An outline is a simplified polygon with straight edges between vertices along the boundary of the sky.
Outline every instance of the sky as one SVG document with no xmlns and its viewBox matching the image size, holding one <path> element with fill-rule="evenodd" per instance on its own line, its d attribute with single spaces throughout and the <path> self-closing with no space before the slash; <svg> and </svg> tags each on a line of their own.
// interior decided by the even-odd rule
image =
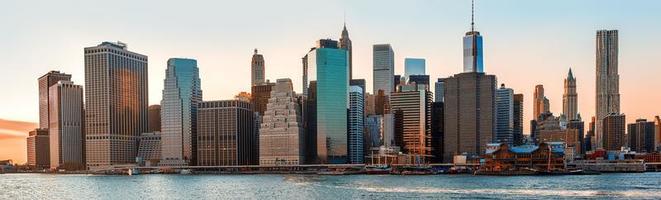
<svg viewBox="0 0 661 200">
<path fill-rule="evenodd" d="M 97 45 L 104 41 L 121 41 L 128 44 L 128 50 L 149 56 L 149 104 L 160 104 L 167 58 L 179 57 L 197 59 L 205 100 L 230 99 L 241 91 L 250 91 L 250 60 L 255 47 L 265 56 L 267 78 L 273 81 L 279 78 L 292 78 L 296 92 L 301 92 L 302 58 L 319 38 L 339 39 L 345 19 L 353 45 L 354 78 L 365 78 L 368 84 L 367 91 L 372 91 L 372 44 L 390 43 L 395 51 L 396 74 L 403 74 L 405 57 L 421 57 L 427 60 L 427 72 L 433 80 L 459 73 L 462 67 L 462 37 L 470 28 L 470 0 L 338 0 L 227 1 L 223 0 L 210 1 L 135 1 L 129 0 L 97 1 L 81 0 L 44 1 L 23 0 L 6 2 L 0 8 L 0 68 L 0 119 L 33 122 L 38 122 L 38 97 L 37 78 L 53 69 L 72 74 L 74 83 L 84 85 L 83 48 Z M 586 122 L 594 114 L 595 88 L 595 33 L 601 29 L 619 29 L 619 61 L 621 109 L 629 122 L 661 114 L 661 94 L 658 90 L 661 63 L 656 60 L 660 56 L 661 36 L 661 1 L 647 0 L 624 1 L 618 0 L 547 0 L 543 1 L 515 0 L 477 0 L 476 5 L 476 28 L 483 35 L 485 72 L 496 75 L 499 82 L 524 95 L 524 120 L 532 120 L 532 96 L 535 84 L 543 84 L 551 104 L 551 112 L 562 113 L 563 80 L 571 66 L 578 83 L 579 111 Z M 524 132 L 529 132 L 526 122 Z"/>
</svg>

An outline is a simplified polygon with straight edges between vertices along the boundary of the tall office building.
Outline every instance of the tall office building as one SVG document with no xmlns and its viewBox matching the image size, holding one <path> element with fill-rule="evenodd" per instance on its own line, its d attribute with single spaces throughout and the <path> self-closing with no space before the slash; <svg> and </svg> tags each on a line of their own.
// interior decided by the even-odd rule
<svg viewBox="0 0 661 200">
<path fill-rule="evenodd" d="M 603 130 L 603 136 L 602 145 L 603 149 L 610 151 L 617 151 L 621 149 L 621 147 L 625 146 L 626 142 L 625 137 L 625 125 L 626 121 L 625 119 L 625 115 L 619 114 L 609 114 L 602 120 L 601 125 L 602 125 L 601 130 Z M 599 128 L 596 129 L 599 130 Z"/>
<path fill-rule="evenodd" d="M 195 164 L 195 152 L 197 140 L 197 128 L 196 124 L 197 120 L 197 106 L 202 100 L 201 82 L 199 76 L 199 70 L 197 66 L 197 61 L 193 59 L 177 58 L 170 58 L 167 63 L 166 76 L 164 82 L 164 88 L 162 93 L 161 108 L 161 118 L 162 120 L 161 137 L 162 146 L 161 151 L 162 158 L 160 164 L 173 166 L 190 165 Z"/>
<path fill-rule="evenodd" d="M 420 85 L 425 85 L 428 91 L 430 88 L 430 76 L 428 75 L 410 75 L 407 83 L 414 83 Z"/>
<path fill-rule="evenodd" d="M 350 38 L 346 27 L 346 23 L 345 22 L 339 41 L 339 48 L 346 50 L 348 55 L 348 64 L 349 80 L 353 79 L 352 72 L 352 43 Z"/>
<path fill-rule="evenodd" d="M 272 90 L 274 86 L 275 88 L 276 83 L 272 83 L 267 81 L 268 82 L 263 83 L 260 85 L 253 85 L 251 88 L 251 96 L 250 100 L 254 107 L 254 111 L 258 113 L 262 117 L 267 109 L 267 105 L 271 96 Z"/>
<path fill-rule="evenodd" d="M 611 113 L 620 113 L 619 75 L 618 72 L 618 30 L 599 30 L 596 34 L 596 99 L 595 108 L 597 121 L 596 128 L 596 135 L 597 143 L 602 147 L 601 145 L 606 143 L 606 137 L 601 124 L 604 118 Z"/>
<path fill-rule="evenodd" d="M 474 24 L 474 6 L 472 6 L 471 21 L 471 30 L 464 35 L 463 40 L 463 72 L 476 72 L 480 73 L 484 72 L 483 61 L 483 39 L 479 32 L 475 31 Z"/>
<path fill-rule="evenodd" d="M 408 82 L 410 75 L 425 75 L 426 73 L 425 71 L 426 67 L 425 63 L 425 59 L 421 58 L 405 58 L 405 73 L 404 75 Z"/>
<path fill-rule="evenodd" d="M 650 153 L 655 152 L 655 144 L 654 146 L 655 138 L 655 126 L 654 122 L 650 121 L 649 122 L 645 119 L 637 119 L 635 123 L 628 124 L 628 145 L 632 151 Z"/>
<path fill-rule="evenodd" d="M 248 165 L 254 165 L 258 164 L 258 137 L 254 125 L 255 116 L 250 102 L 238 100 L 225 100 L 221 101 L 204 101 L 198 104 L 197 118 L 198 122 L 197 153 L 197 166 L 225 166 Z"/>
<path fill-rule="evenodd" d="M 544 93 L 544 89 L 543 85 L 536 85 L 535 87 L 533 105 L 533 120 L 537 120 L 540 116 L 541 114 L 550 112 L 549 100 L 548 99 L 545 95 Z"/>
<path fill-rule="evenodd" d="M 148 121 L 149 125 L 148 128 L 148 132 L 156 132 L 156 131 L 160 132 L 161 130 L 161 106 L 159 105 L 150 105 L 148 108 Z"/>
<path fill-rule="evenodd" d="M 500 88 L 496 90 L 496 97 L 495 101 L 496 109 L 496 124 L 495 141 L 501 143 L 505 143 L 509 145 L 509 146 L 513 146 L 514 142 L 514 94 L 512 88 L 507 88 L 502 83 Z"/>
<path fill-rule="evenodd" d="M 348 149 L 349 163 L 356 164 L 360 164 L 364 163 L 364 151 L 365 153 L 364 144 L 364 128 L 365 130 L 364 121 L 364 97 L 363 88 L 359 86 L 350 86 L 349 99 L 349 122 L 348 145 Z"/>
<path fill-rule="evenodd" d="M 59 71 L 51 71 L 46 74 L 38 78 L 39 90 L 39 128 L 48 129 L 49 121 L 49 90 L 50 87 L 56 84 L 60 81 L 71 81 L 71 75 L 69 74 L 62 73 Z"/>
<path fill-rule="evenodd" d="M 571 69 L 569 69 L 568 75 L 564 82 L 563 106 L 563 113 L 566 117 L 568 121 L 574 120 L 578 119 L 578 105 L 576 85 L 576 80 L 573 75 Z"/>
<path fill-rule="evenodd" d="M 476 73 L 461 73 L 445 79 L 445 93 L 444 118 L 445 122 L 444 133 L 444 162 L 451 162 L 454 155 L 465 153 L 472 155 L 478 155 L 485 151 L 486 144 L 493 141 L 495 129 L 495 101 L 496 79 L 495 75 L 487 75 L 483 73 Z"/>
<path fill-rule="evenodd" d="M 578 148 L 580 154 L 585 154 L 587 148 L 589 148 L 585 145 L 587 144 L 586 140 L 585 131 L 585 124 L 582 120 L 579 114 L 577 118 L 573 120 L 569 121 L 568 120 L 567 129 L 573 129 L 577 130 L 580 145 L 580 148 Z"/>
<path fill-rule="evenodd" d="M 435 102 L 444 102 L 444 91 L 445 87 L 444 78 L 438 78 L 437 82 L 435 84 Z"/>
<path fill-rule="evenodd" d="M 259 54 L 257 49 L 255 49 L 252 57 L 251 64 L 251 80 L 252 86 L 260 85 L 264 83 L 265 83 L 265 63 L 264 58 L 262 54 Z"/>
<path fill-rule="evenodd" d="M 85 169 L 85 140 L 83 130 L 83 89 L 81 85 L 76 85 L 70 81 L 60 81 L 49 88 L 49 126 L 50 168 L 53 169 L 59 168 L 72 169 Z"/>
<path fill-rule="evenodd" d="M 593 116 L 588 124 L 588 128 L 586 132 L 586 136 L 584 141 L 585 145 L 585 152 L 596 150 L 597 143 L 596 145 L 595 137 L 596 121 L 595 123 L 596 117 Z"/>
<path fill-rule="evenodd" d="M 305 158 L 305 131 L 303 127 L 301 108 L 299 104 L 290 79 L 278 79 L 273 89 L 272 94 L 268 101 L 267 108 L 262 120 L 259 133 L 259 165 L 295 165 L 304 164 Z"/>
<path fill-rule="evenodd" d="M 657 116 L 656 115 L 654 120 L 655 124 L 655 147 L 658 151 L 660 147 L 661 149 L 661 117 Z"/>
<path fill-rule="evenodd" d="M 306 132 L 306 138 L 305 147 L 306 151 L 305 160 L 307 164 L 311 164 L 318 163 L 317 154 L 317 116 L 316 112 L 317 108 L 317 97 L 316 93 L 317 89 L 317 81 L 311 81 L 307 92 L 305 92 L 309 95 L 303 97 L 304 99 L 302 109 L 303 107 L 304 129 Z"/>
<path fill-rule="evenodd" d="M 394 52 L 390 44 L 377 44 L 373 46 L 373 94 L 378 94 L 378 90 L 383 90 L 385 95 L 389 95 L 393 92 L 394 70 Z"/>
<path fill-rule="evenodd" d="M 27 139 L 27 162 L 28 166 L 38 169 L 50 168 L 50 147 L 49 134 L 48 129 L 42 128 L 38 128 L 29 132 L 29 135 Z"/>
<path fill-rule="evenodd" d="M 523 111 L 524 105 L 524 98 L 523 94 L 514 94 L 513 99 L 513 109 L 514 107 L 513 114 L 513 142 L 515 146 L 518 146 L 523 144 L 524 142 L 523 127 L 523 120 L 524 120 L 523 116 L 524 110 Z"/>
<path fill-rule="evenodd" d="M 432 102 L 431 121 L 432 119 L 431 126 L 431 142 L 432 150 L 431 154 L 433 163 L 442 163 L 443 153 L 444 123 L 444 102 L 440 101 L 440 102 Z"/>
<path fill-rule="evenodd" d="M 431 116 L 432 94 L 428 91 L 424 85 L 410 84 L 407 84 L 401 85 L 398 91 L 394 92 L 390 98 L 391 108 L 393 111 L 398 111 L 402 113 L 402 130 L 395 130 L 395 138 L 397 145 L 401 147 L 404 153 L 419 155 L 431 155 L 432 149 L 431 142 Z"/>
<path fill-rule="evenodd" d="M 349 80 L 347 54 L 346 50 L 338 48 L 337 41 L 327 39 L 317 41 L 317 47 L 312 49 L 304 58 L 304 79 L 311 81 L 316 81 L 316 95 L 315 100 L 316 106 L 315 110 L 316 116 L 316 146 L 317 155 L 316 161 L 319 163 L 329 163 L 333 164 L 342 163 L 347 163 L 348 155 L 347 149 L 348 125 L 347 110 L 349 106 Z M 303 87 L 307 90 L 307 85 Z"/>
<path fill-rule="evenodd" d="M 122 43 L 104 42 L 97 46 L 85 48 L 85 112 L 86 162 L 89 167 L 134 163 L 137 151 L 137 137 L 148 129 L 148 83 L 147 56 L 128 51 L 126 44 Z"/>
</svg>

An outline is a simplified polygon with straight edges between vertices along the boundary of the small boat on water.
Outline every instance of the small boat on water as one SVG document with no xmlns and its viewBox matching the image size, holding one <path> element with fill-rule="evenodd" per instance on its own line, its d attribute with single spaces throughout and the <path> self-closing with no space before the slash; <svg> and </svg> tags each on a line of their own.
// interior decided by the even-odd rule
<svg viewBox="0 0 661 200">
<path fill-rule="evenodd" d="M 184 175 L 188 175 L 192 174 L 192 171 L 189 169 L 182 169 L 180 172 L 180 174 Z"/>
<path fill-rule="evenodd" d="M 138 169 L 128 169 L 127 171 L 127 175 L 131 176 L 134 175 L 138 175 L 140 174 Z"/>
<path fill-rule="evenodd" d="M 365 167 L 365 170 L 366 174 L 378 175 L 383 174 L 390 174 L 390 173 L 392 169 L 390 166 L 386 165 L 369 165 Z"/>
</svg>

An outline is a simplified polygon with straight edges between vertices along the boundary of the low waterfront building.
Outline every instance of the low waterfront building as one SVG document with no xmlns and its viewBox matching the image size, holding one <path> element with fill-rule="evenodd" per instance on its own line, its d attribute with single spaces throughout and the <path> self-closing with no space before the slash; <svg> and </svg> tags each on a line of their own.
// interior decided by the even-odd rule
<svg viewBox="0 0 661 200">
<path fill-rule="evenodd" d="M 485 160 L 484 164 L 479 169 L 484 172 L 505 173 L 515 173 L 528 170 L 533 171 L 548 171 L 561 170 L 565 169 L 564 156 L 564 144 L 561 142 L 542 142 L 539 146 L 535 145 L 524 145 L 511 147 L 505 143 L 497 143 L 487 144 L 486 153 L 483 157 Z"/>
</svg>

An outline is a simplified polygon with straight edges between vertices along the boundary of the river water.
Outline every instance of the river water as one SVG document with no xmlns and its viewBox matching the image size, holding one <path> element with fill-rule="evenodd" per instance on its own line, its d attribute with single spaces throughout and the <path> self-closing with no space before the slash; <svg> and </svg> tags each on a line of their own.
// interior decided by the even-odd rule
<svg viewBox="0 0 661 200">
<path fill-rule="evenodd" d="M 576 198 L 589 199 L 661 199 L 661 173 L 629 173 L 627 174 L 612 174 L 573 176 L 523 176 L 501 177 L 462 175 L 435 175 L 423 176 L 369 175 L 331 176 L 307 175 L 149 175 L 127 176 L 31 174 L 0 174 L 0 199 L 221 199 L 411 199 L 572 199 Z"/>
</svg>

